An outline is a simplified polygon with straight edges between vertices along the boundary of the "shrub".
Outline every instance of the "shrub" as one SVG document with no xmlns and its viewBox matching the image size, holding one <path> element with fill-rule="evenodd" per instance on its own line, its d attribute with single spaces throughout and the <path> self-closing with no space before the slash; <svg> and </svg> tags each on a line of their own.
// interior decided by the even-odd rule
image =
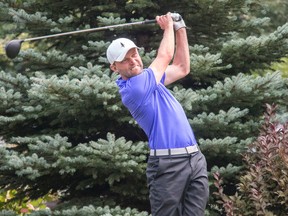
<svg viewBox="0 0 288 216">
<path fill-rule="evenodd" d="M 277 106 L 266 104 L 267 109 L 264 120 L 265 120 L 259 135 L 255 142 L 248 146 L 248 150 L 243 156 L 245 166 L 245 170 L 243 174 L 240 178 L 240 182 L 237 185 L 237 191 L 233 196 L 228 196 L 224 193 L 223 182 L 218 172 L 213 174 L 216 180 L 214 184 L 218 191 L 214 193 L 217 198 L 217 202 L 227 216 L 238 215 L 236 216 L 247 215 L 262 215 L 269 216 L 275 215 L 280 216 L 288 215 L 288 135 L 287 122 L 283 124 L 275 121 L 276 110 Z"/>
</svg>

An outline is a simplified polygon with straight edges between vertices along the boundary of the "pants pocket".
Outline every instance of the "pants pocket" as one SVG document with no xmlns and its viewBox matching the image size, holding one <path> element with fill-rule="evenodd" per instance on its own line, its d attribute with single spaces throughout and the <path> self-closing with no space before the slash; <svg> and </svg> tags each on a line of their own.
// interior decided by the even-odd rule
<svg viewBox="0 0 288 216">
<path fill-rule="evenodd" d="M 160 161 L 161 160 L 157 157 L 151 157 L 148 159 L 146 173 L 148 187 L 150 188 L 150 186 L 156 177 L 159 171 L 160 165 L 159 167 Z"/>
</svg>

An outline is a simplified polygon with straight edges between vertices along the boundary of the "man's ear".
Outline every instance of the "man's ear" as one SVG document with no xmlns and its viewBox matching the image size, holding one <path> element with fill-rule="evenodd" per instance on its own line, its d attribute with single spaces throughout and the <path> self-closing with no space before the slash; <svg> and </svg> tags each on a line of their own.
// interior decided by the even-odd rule
<svg viewBox="0 0 288 216">
<path fill-rule="evenodd" d="M 110 65 L 110 69 L 114 72 L 117 72 L 117 69 L 115 63 L 114 63 Z"/>
</svg>

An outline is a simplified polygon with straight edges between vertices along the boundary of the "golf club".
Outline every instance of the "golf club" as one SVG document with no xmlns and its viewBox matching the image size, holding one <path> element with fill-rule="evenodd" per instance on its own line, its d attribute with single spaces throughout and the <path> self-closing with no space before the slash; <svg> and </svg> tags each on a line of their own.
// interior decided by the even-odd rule
<svg viewBox="0 0 288 216">
<path fill-rule="evenodd" d="M 7 56 L 12 59 L 16 57 L 18 54 L 21 48 L 21 44 L 24 42 L 31 41 L 39 40 L 48 38 L 57 37 L 75 34 L 88 32 L 99 31 L 108 29 L 112 29 L 121 27 L 146 24 L 156 23 L 156 20 L 144 20 L 146 21 L 141 21 L 129 23 L 120 24 L 107 26 L 94 28 L 81 30 L 73 31 L 62 33 L 49 35 L 31 38 L 23 39 L 16 39 L 9 42 L 5 45 L 5 51 Z"/>
</svg>

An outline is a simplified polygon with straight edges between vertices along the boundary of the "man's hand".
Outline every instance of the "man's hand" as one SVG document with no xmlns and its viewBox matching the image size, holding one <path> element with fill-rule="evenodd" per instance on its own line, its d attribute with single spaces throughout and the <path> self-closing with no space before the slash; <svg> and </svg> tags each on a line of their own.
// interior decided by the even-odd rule
<svg viewBox="0 0 288 216">
<path fill-rule="evenodd" d="M 179 13 L 171 13 L 171 16 L 173 20 L 173 26 L 175 31 L 179 30 L 181 28 L 186 28 L 186 27 L 185 23 L 183 19 Z"/>
<path fill-rule="evenodd" d="M 170 24 L 172 27 L 173 23 L 172 17 L 170 12 L 169 11 L 166 15 L 156 16 L 156 20 L 161 29 L 164 30 L 165 30 L 167 27 L 168 29 Z"/>
</svg>

